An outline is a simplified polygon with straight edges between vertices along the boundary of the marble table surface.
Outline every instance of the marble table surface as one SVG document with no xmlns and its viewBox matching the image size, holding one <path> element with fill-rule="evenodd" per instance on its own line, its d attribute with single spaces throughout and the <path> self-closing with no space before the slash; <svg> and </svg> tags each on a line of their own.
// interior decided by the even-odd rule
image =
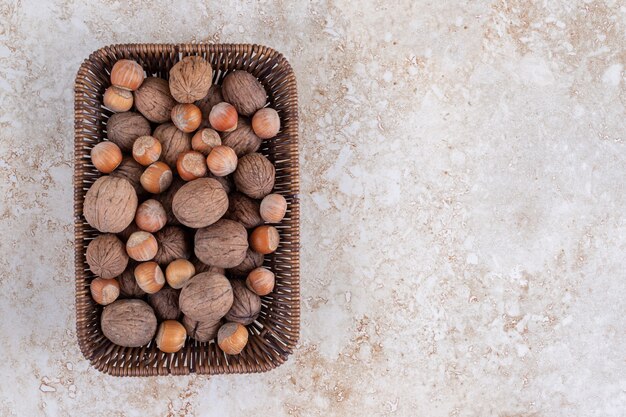
<svg viewBox="0 0 626 417">
<path fill-rule="evenodd" d="M 626 4 L 617 0 L 551 1 L 527 0 L 354 2 L 345 0 L 208 2 L 197 0 L 176 2 L 158 1 L 0 0 L 0 266 L 0 416 L 479 416 L 623 416 L 626 409 L 626 216 L 626 79 Z M 302 328 L 299 346 L 286 364 L 267 374 L 213 377 L 113 378 L 93 370 L 78 349 L 75 331 L 72 223 L 73 81 L 79 64 L 95 49 L 115 42 L 245 42 L 269 45 L 285 54 L 297 73 L 301 109 L 302 239 Z"/>
</svg>

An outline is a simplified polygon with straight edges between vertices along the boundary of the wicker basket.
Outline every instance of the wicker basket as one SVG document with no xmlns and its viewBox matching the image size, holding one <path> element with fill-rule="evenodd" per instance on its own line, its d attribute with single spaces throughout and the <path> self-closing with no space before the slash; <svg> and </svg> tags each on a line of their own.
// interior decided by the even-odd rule
<svg viewBox="0 0 626 417">
<path fill-rule="evenodd" d="M 172 374 L 179 375 L 192 373 L 207 374 L 263 372 L 274 368 L 284 362 L 295 347 L 299 333 L 300 311 L 299 276 L 299 201 L 298 118 L 296 81 L 291 66 L 281 54 L 269 48 L 256 45 L 230 44 L 213 45 L 183 44 L 128 44 L 109 46 L 96 51 L 80 66 L 75 83 L 75 158 L 74 183 L 76 304 L 77 336 L 81 351 L 97 370 L 116 376 L 151 376 Z M 249 326 L 249 343 L 241 354 L 227 357 L 214 342 L 201 343 L 189 338 L 182 350 L 174 354 L 167 354 L 158 350 L 154 342 L 140 348 L 126 348 L 114 344 L 104 337 L 99 322 L 102 308 L 91 300 L 89 284 L 93 277 L 85 261 L 86 245 L 98 233 L 86 223 L 82 215 L 84 197 L 89 186 L 101 175 L 92 165 L 89 158 L 90 149 L 105 137 L 107 119 L 112 114 L 101 106 L 104 89 L 109 85 L 109 73 L 114 63 L 123 57 L 137 60 L 149 74 L 167 78 L 170 68 L 183 57 L 189 55 L 204 56 L 214 67 L 214 82 L 219 83 L 227 73 L 235 69 L 249 71 L 260 80 L 268 92 L 270 105 L 279 112 L 283 126 L 281 133 L 274 139 L 263 142 L 261 150 L 276 166 L 276 191 L 286 197 L 288 204 L 287 216 L 280 226 L 281 244 L 275 253 L 265 257 L 265 264 L 276 273 L 276 286 L 274 292 L 263 298 L 261 314 L 256 322 Z"/>
</svg>

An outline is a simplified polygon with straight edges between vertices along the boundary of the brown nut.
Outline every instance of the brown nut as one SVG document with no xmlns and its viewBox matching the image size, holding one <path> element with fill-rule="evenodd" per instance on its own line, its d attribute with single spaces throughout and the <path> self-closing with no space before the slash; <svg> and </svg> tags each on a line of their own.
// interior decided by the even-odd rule
<svg viewBox="0 0 626 417">
<path fill-rule="evenodd" d="M 208 177 L 216 180 L 222 187 L 227 194 L 231 193 L 234 189 L 235 188 L 231 176 L 227 176 L 223 177 L 216 176 L 209 172 Z"/>
<path fill-rule="evenodd" d="M 123 112 L 127 111 L 131 109 L 133 104 L 133 94 L 129 90 L 125 90 L 121 88 L 114 86 L 109 86 L 105 91 L 103 98 L 103 102 L 104 106 L 114 112 Z"/>
<path fill-rule="evenodd" d="M 143 291 L 149 294 L 153 294 L 159 291 L 165 285 L 165 278 L 161 269 L 157 263 L 153 261 L 149 261 L 138 264 L 135 268 L 134 275 L 138 285 Z"/>
<path fill-rule="evenodd" d="M 135 224 L 137 223 L 133 222 L 121 232 L 120 232 L 115 235 L 125 244 L 132 233 L 142 230 Z"/>
<path fill-rule="evenodd" d="M 148 344 L 154 336 L 157 328 L 157 320 L 151 307 L 143 301 L 134 299 L 126 299 L 124 300 L 118 300 L 107 306 L 103 310 L 101 318 L 101 326 L 103 334 L 113 343 L 125 347 L 138 347 Z"/>
<path fill-rule="evenodd" d="M 92 185 L 86 193 L 83 208 L 83 213 L 86 220 L 90 225 L 101 232 L 118 233 L 122 231 L 132 222 L 137 206 L 137 195 L 131 184 L 125 179 L 108 176 L 104 176 L 97 179 Z"/>
<path fill-rule="evenodd" d="M 134 272 L 135 264 L 130 265 L 130 263 L 128 268 L 117 278 L 119 283 L 121 296 L 129 298 L 140 298 L 147 294 L 140 288 L 135 279 Z"/>
<path fill-rule="evenodd" d="M 259 202 L 248 197 L 240 193 L 236 192 L 229 195 L 229 205 L 227 213 L 225 214 L 225 218 L 237 221 L 242 224 L 247 228 L 253 228 L 263 223 L 260 213 L 260 206 Z"/>
<path fill-rule="evenodd" d="M 221 145 L 213 148 L 212 150 L 206 159 L 206 164 L 213 175 L 218 176 L 225 176 L 234 172 L 237 166 L 237 156 L 233 149 L 226 146 Z"/>
<path fill-rule="evenodd" d="M 200 109 L 192 103 L 185 103 L 183 104 L 178 104 L 173 107 L 171 114 L 172 121 L 176 127 L 182 131 L 187 133 L 195 131 L 201 123 L 202 119 L 202 115 Z"/>
<path fill-rule="evenodd" d="M 146 136 L 151 134 L 151 130 L 149 122 L 141 114 L 129 111 L 125 112 L 113 114 L 108 120 L 106 126 L 108 140 L 118 145 L 123 152 L 131 152 L 134 141 L 141 136 Z"/>
<path fill-rule="evenodd" d="M 157 77 L 147 77 L 140 87 L 134 93 L 135 107 L 144 117 L 152 122 L 159 123 L 164 123 L 170 120 L 172 108 L 176 105 L 176 102 L 170 93 L 168 81 Z"/>
<path fill-rule="evenodd" d="M 92 297 L 96 303 L 103 305 L 107 305 L 112 303 L 119 297 L 120 293 L 120 288 L 119 284 L 117 280 L 113 278 L 107 279 L 101 278 L 97 278 L 91 281 L 90 290 Z"/>
<path fill-rule="evenodd" d="M 149 165 L 141 176 L 140 181 L 144 189 L 149 192 L 155 194 L 161 193 L 171 185 L 173 178 L 172 172 L 168 165 L 163 162 L 159 161 Z"/>
<path fill-rule="evenodd" d="M 274 186 L 275 178 L 275 169 L 273 164 L 264 156 L 258 153 L 251 153 L 240 158 L 235 172 L 233 178 L 238 190 L 243 193 L 252 198 L 262 198 L 271 193 Z"/>
<path fill-rule="evenodd" d="M 169 76 L 169 85 L 172 96 L 180 103 L 192 103 L 203 98 L 207 95 L 212 84 L 212 69 L 210 64 L 203 58 L 199 56 L 187 56 L 173 66 L 170 71 Z"/>
<path fill-rule="evenodd" d="M 212 128 L 220 132 L 230 132 L 236 129 L 238 120 L 238 116 L 237 111 L 234 106 L 226 102 L 222 102 L 214 105 L 211 110 L 209 116 L 209 122 Z"/>
<path fill-rule="evenodd" d="M 278 133 L 280 129 L 280 118 L 276 110 L 268 107 L 259 110 L 255 113 L 252 119 L 252 127 L 256 135 L 262 139 L 269 139 L 275 137 Z"/>
<path fill-rule="evenodd" d="M 248 246 L 246 229 L 240 223 L 230 220 L 222 219 L 207 227 L 200 229 L 196 232 L 194 250 L 197 258 L 206 264 L 226 268 L 231 268 L 237 266 L 244 260 Z"/>
<path fill-rule="evenodd" d="M 191 150 L 191 137 L 189 133 L 183 132 L 177 128 L 173 123 L 167 123 L 157 127 L 154 132 L 153 136 L 157 138 L 161 142 L 162 148 L 161 159 L 171 167 L 176 166 L 176 162 L 179 154 Z"/>
<path fill-rule="evenodd" d="M 97 143 L 91 150 L 91 161 L 97 170 L 103 173 L 110 173 L 118 167 L 122 161 L 122 153 L 119 147 L 112 142 L 108 141 Z"/>
<path fill-rule="evenodd" d="M 261 310 L 261 299 L 257 294 L 247 288 L 243 281 L 239 280 L 231 280 L 231 284 L 234 298 L 232 307 L 225 316 L 226 321 L 237 322 L 246 325 L 253 323 L 258 317 Z"/>
<path fill-rule="evenodd" d="M 133 144 L 132 153 L 133 158 L 140 164 L 144 166 L 147 166 L 155 162 L 160 158 L 162 150 L 161 144 L 154 136 L 142 136 L 137 138 Z"/>
<path fill-rule="evenodd" d="M 182 186 L 175 195 L 172 202 L 172 211 L 176 217 L 183 225 L 194 228 L 200 228 L 213 224 L 222 217 L 228 208 L 228 198 L 226 193 L 222 187 L 216 180 L 208 178 L 199 178 L 188 183 Z"/>
<path fill-rule="evenodd" d="M 264 258 L 263 254 L 261 254 L 249 248 L 248 247 L 244 260 L 238 265 L 228 270 L 231 276 L 238 277 L 244 277 L 251 271 L 256 268 L 261 266 L 264 262 Z"/>
<path fill-rule="evenodd" d="M 282 195 L 276 194 L 269 194 L 262 199 L 260 206 L 260 214 L 264 221 L 271 223 L 278 223 L 283 220 L 286 213 L 287 208 L 287 204 L 286 200 Z"/>
<path fill-rule="evenodd" d="M 147 298 L 148 302 L 154 310 L 156 316 L 159 321 L 170 320 L 177 320 L 180 315 L 179 302 L 179 295 L 180 291 L 169 287 L 165 287 L 153 294 L 149 294 Z"/>
<path fill-rule="evenodd" d="M 195 133 L 192 139 L 191 143 L 192 149 L 203 154 L 206 157 L 215 146 L 221 145 L 221 139 L 218 133 L 214 130 L 210 128 L 204 128 Z"/>
<path fill-rule="evenodd" d="M 223 275 L 207 273 L 202 273 L 193 277 L 181 290 L 179 301 L 181 311 L 191 319 L 199 321 L 215 321 L 221 319 L 231 308 L 233 301 L 233 294 L 231 285 L 228 279 Z"/>
<path fill-rule="evenodd" d="M 221 91 L 221 87 L 217 85 L 212 85 L 209 90 L 205 97 L 195 102 L 194 104 L 199 107 L 202 113 L 202 118 L 203 122 L 201 123 L 200 128 L 210 127 L 209 120 L 209 115 L 211 110 L 214 105 L 220 102 L 224 101 L 222 97 Z"/>
<path fill-rule="evenodd" d="M 277 229 L 274 226 L 265 225 L 255 228 L 250 237 L 250 246 L 256 251 L 262 254 L 268 254 L 274 252 L 277 248 L 280 241 L 280 237 Z"/>
<path fill-rule="evenodd" d="M 215 338 L 220 327 L 222 322 L 221 319 L 214 321 L 206 321 L 202 322 L 191 319 L 184 315 L 182 322 L 183 326 L 184 325 L 188 335 L 192 338 L 200 342 L 207 342 Z"/>
<path fill-rule="evenodd" d="M 263 267 L 259 267 L 252 270 L 248 275 L 246 279 L 246 286 L 252 291 L 261 296 L 267 295 L 273 291 L 275 284 L 275 274 L 271 271 Z"/>
<path fill-rule="evenodd" d="M 222 86 L 222 94 L 225 101 L 232 104 L 236 108 L 238 113 L 245 116 L 251 116 L 258 110 L 265 106 L 267 97 L 266 92 L 262 84 L 251 74 L 242 70 L 238 70 L 226 76 L 223 81 Z"/>
<path fill-rule="evenodd" d="M 155 236 L 159 245 L 159 249 L 154 259 L 157 262 L 161 265 L 165 266 L 176 259 L 182 258 L 187 260 L 190 256 L 190 249 L 184 232 L 181 228 L 174 226 L 167 226 L 155 234 Z"/>
<path fill-rule="evenodd" d="M 217 273 L 218 274 L 225 275 L 225 269 L 220 267 L 208 265 L 204 263 L 198 259 L 194 256 L 191 260 L 191 261 L 195 268 L 197 274 L 205 272 Z"/>
<path fill-rule="evenodd" d="M 164 208 L 160 202 L 154 199 L 149 199 L 140 204 L 137 209 L 135 217 L 135 224 L 142 230 L 152 233 L 159 231 L 167 224 L 167 215 Z"/>
<path fill-rule="evenodd" d="M 172 208 L 172 202 L 175 195 L 180 188 L 188 182 L 183 180 L 179 176 L 175 176 L 169 188 L 164 192 L 154 197 L 161 203 L 164 208 L 167 215 L 167 224 L 172 225 L 180 225 L 180 222 L 176 218 L 173 213 Z"/>
<path fill-rule="evenodd" d="M 123 89 L 133 91 L 140 87 L 145 78 L 143 68 L 136 61 L 127 59 L 120 59 L 113 66 L 110 77 L 113 85 Z"/>
<path fill-rule="evenodd" d="M 204 155 L 202 153 L 195 151 L 187 151 L 180 154 L 177 160 L 176 167 L 178 173 L 183 180 L 189 181 L 206 176 L 207 170 L 207 166 Z"/>
<path fill-rule="evenodd" d="M 239 118 L 237 127 L 234 131 L 223 134 L 222 140 L 222 144 L 230 147 L 234 150 L 238 157 L 242 157 L 244 155 L 255 152 L 259 149 L 262 142 L 262 139 L 255 134 L 249 121 L 245 118 Z"/>
<path fill-rule="evenodd" d="M 155 237 L 151 233 L 144 231 L 138 231 L 131 234 L 126 243 L 126 251 L 129 257 L 137 261 L 148 261 L 154 258 L 158 250 L 158 245 Z"/>
<path fill-rule="evenodd" d="M 157 332 L 155 339 L 156 344 L 158 349 L 166 353 L 174 353 L 179 351 L 184 345 L 187 336 L 185 327 L 177 321 L 173 320 L 168 320 L 161 323 Z"/>
<path fill-rule="evenodd" d="M 124 248 L 124 245 L 119 238 L 113 234 L 103 234 L 98 236 L 88 244 L 86 252 L 86 260 L 91 271 L 96 275 L 103 278 L 113 278 L 118 276 L 125 270 L 129 260 Z"/>
<path fill-rule="evenodd" d="M 138 196 L 142 196 L 146 194 L 146 192 L 141 185 L 140 180 L 141 175 L 145 169 L 145 167 L 141 165 L 130 156 L 125 156 L 120 164 L 110 175 L 111 177 L 122 178 L 126 179 L 132 186 L 135 190 Z"/>
<path fill-rule="evenodd" d="M 244 349 L 248 341 L 248 332 L 245 326 L 239 323 L 226 323 L 219 328 L 218 335 L 218 345 L 223 352 L 229 355 L 237 355 Z"/>
<path fill-rule="evenodd" d="M 185 259 L 177 259 L 168 264 L 165 273 L 167 283 L 174 289 L 180 289 L 196 274 L 196 270 L 193 264 L 189 261 Z"/>
</svg>

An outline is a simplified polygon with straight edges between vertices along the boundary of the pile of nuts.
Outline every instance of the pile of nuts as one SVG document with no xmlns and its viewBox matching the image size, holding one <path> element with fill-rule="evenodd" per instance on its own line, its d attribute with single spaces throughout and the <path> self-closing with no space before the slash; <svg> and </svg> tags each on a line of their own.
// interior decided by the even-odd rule
<svg viewBox="0 0 626 417">
<path fill-rule="evenodd" d="M 273 193 L 276 172 L 273 164 L 258 151 L 262 141 L 277 136 L 281 126 L 279 114 L 267 105 L 267 94 L 262 84 L 249 72 L 238 70 L 226 75 L 221 86 L 212 84 L 213 72 L 211 65 L 200 56 L 187 56 L 173 66 L 169 73 L 169 80 L 145 75 L 144 69 L 135 60 L 117 60 L 111 71 L 111 85 L 104 93 L 104 106 L 113 112 L 106 125 L 107 139 L 91 149 L 91 162 L 103 175 L 94 182 L 86 193 L 83 209 L 85 220 L 101 233 L 87 244 L 86 261 L 95 277 L 89 285 L 94 302 L 104 306 L 101 317 L 102 333 L 116 345 L 138 348 L 154 340 L 161 352 L 179 352 L 189 337 L 201 342 L 215 340 L 226 354 L 238 355 L 248 342 L 248 326 L 259 317 L 263 297 L 274 290 L 275 274 L 263 266 L 264 255 L 274 252 L 280 244 L 279 232 L 272 224 L 279 224 L 286 214 L 287 202 L 283 196 Z"/>
</svg>

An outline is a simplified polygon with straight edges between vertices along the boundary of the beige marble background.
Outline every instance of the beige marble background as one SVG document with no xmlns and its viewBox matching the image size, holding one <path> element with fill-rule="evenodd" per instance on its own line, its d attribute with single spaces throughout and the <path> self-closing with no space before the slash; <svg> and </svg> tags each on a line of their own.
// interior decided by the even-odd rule
<svg viewBox="0 0 626 417">
<path fill-rule="evenodd" d="M 0 376 L 0 416 L 523 416 L 623 416 L 626 412 L 626 262 L 625 123 L 626 3 L 617 0 L 553 1 L 534 0 L 353 2 L 349 0 L 212 2 L 66 1 L 0 0 Z M 286 54 L 298 76 L 301 105 L 302 221 L 302 330 L 299 348 L 285 365 L 267 374 L 239 376 L 117 379 L 95 372 L 79 353 L 74 331 L 72 232 L 72 86 L 78 65 L 91 51 L 113 42 L 255 42 L 273 47 Z"/>
</svg>

